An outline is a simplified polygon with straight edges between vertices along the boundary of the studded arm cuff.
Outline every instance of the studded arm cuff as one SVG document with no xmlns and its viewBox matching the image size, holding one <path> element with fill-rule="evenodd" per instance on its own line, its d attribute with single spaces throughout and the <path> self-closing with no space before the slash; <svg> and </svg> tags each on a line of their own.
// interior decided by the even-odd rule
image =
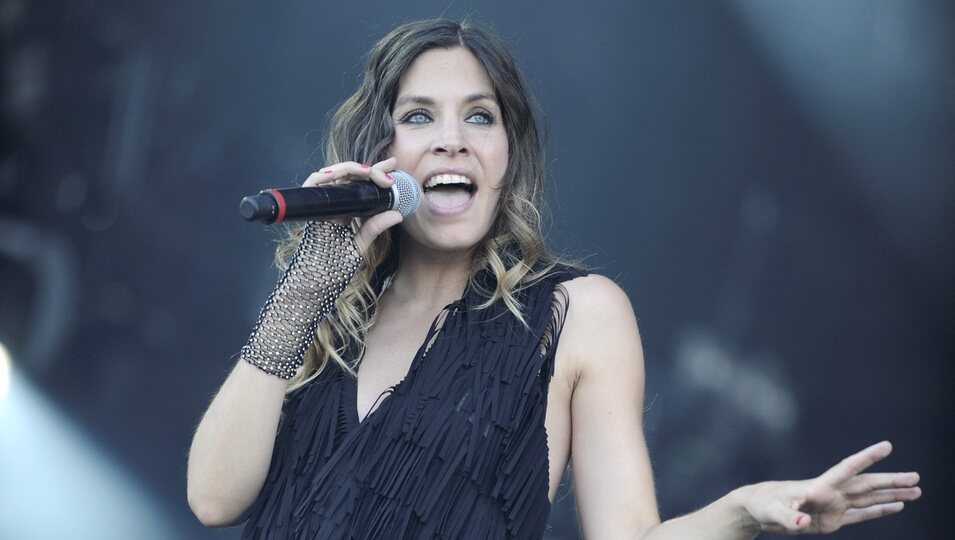
<svg viewBox="0 0 955 540">
<path fill-rule="evenodd" d="M 327 222 L 310 222 L 306 226 L 298 247 L 287 269 L 263 307 L 250 338 L 240 352 L 240 357 L 265 372 L 283 379 L 291 379 L 303 363 L 305 354 L 312 341 L 317 324 L 331 312 L 337 299 L 355 274 L 363 259 L 358 250 L 350 228 Z"/>
</svg>

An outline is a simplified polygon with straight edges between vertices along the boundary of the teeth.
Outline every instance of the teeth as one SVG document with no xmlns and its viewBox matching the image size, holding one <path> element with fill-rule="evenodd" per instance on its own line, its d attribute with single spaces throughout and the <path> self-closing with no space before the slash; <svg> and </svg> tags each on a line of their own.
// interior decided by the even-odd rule
<svg viewBox="0 0 955 540">
<path fill-rule="evenodd" d="M 453 174 L 440 174 L 434 176 L 425 183 L 424 188 L 428 189 L 438 185 L 447 184 L 458 184 L 471 185 L 471 180 L 464 176 Z"/>
</svg>

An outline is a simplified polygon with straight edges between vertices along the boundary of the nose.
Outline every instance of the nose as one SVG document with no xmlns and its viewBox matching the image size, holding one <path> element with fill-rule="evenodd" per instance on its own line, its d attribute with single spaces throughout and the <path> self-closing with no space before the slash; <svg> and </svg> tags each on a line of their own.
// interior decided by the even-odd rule
<svg viewBox="0 0 955 540">
<path fill-rule="evenodd" d="M 438 133 L 432 145 L 431 151 L 434 153 L 449 156 L 454 156 L 458 154 L 467 154 L 469 150 L 464 138 L 460 124 L 456 121 L 450 121 L 442 124 Z"/>
</svg>

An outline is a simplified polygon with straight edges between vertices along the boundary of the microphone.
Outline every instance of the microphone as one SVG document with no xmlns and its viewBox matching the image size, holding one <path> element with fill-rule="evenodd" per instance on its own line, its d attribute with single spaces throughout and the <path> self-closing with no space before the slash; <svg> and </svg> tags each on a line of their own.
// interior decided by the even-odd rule
<svg viewBox="0 0 955 540">
<path fill-rule="evenodd" d="M 277 224 L 286 221 L 349 217 L 368 217 L 394 208 L 406 219 L 415 212 L 421 200 L 421 189 L 416 180 L 405 171 L 395 170 L 389 173 L 395 181 L 390 188 L 382 188 L 369 181 L 356 181 L 343 184 L 329 184 L 313 187 L 277 189 L 268 189 L 242 199 L 239 210 L 243 218 L 248 221 L 259 221 L 269 224 Z"/>
</svg>

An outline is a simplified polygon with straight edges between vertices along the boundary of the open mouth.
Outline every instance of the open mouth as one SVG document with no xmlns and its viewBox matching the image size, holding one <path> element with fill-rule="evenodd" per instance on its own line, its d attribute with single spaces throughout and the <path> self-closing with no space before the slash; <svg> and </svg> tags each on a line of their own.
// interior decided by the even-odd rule
<svg viewBox="0 0 955 540">
<path fill-rule="evenodd" d="M 423 186 L 425 196 L 433 207 L 440 210 L 452 210 L 463 206 L 468 203 L 476 190 L 476 186 L 466 176 L 454 174 L 439 174 L 430 178 Z"/>
</svg>

